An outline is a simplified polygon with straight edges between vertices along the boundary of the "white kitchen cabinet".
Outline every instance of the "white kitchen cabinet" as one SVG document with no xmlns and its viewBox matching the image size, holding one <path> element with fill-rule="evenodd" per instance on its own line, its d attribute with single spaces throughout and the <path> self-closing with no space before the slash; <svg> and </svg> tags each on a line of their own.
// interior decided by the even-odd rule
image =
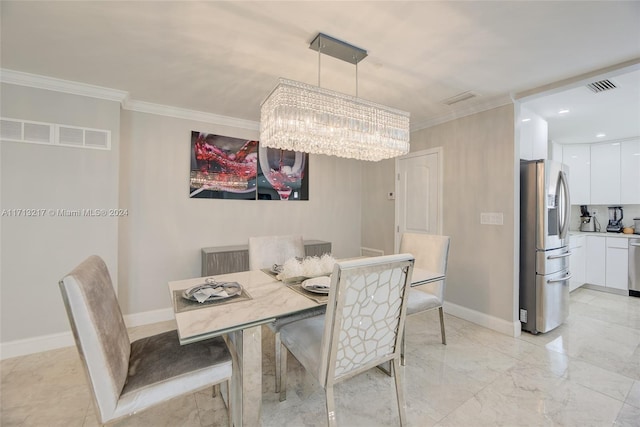
<svg viewBox="0 0 640 427">
<path fill-rule="evenodd" d="M 591 204 L 591 183 L 590 160 L 591 156 L 590 149 L 590 144 L 567 144 L 563 146 L 563 153 L 562 155 L 563 163 L 569 166 L 569 182 L 571 201 L 572 205 L 586 205 Z"/>
<path fill-rule="evenodd" d="M 569 290 L 572 291 L 586 283 L 586 243 L 585 236 L 571 236 L 570 241 L 570 248 L 571 254 L 569 267 L 572 277 L 570 281 L 570 286 Z"/>
<path fill-rule="evenodd" d="M 620 161 L 621 181 L 621 204 L 640 204 L 640 139 L 622 142 L 620 147 L 621 151 Z"/>
<path fill-rule="evenodd" d="M 624 238 L 606 237 L 606 287 L 625 290 L 628 290 L 628 239 Z"/>
<path fill-rule="evenodd" d="M 591 192 L 590 203 L 596 205 L 620 204 L 620 188 L 621 182 L 620 159 L 620 142 L 596 144 L 591 144 Z"/>
<path fill-rule="evenodd" d="M 606 286 L 606 237 L 590 235 L 586 237 L 586 283 L 603 286 Z"/>
<path fill-rule="evenodd" d="M 528 121 L 520 123 L 520 158 L 526 160 L 546 159 L 548 155 L 548 124 L 543 118 L 529 110 L 521 108 L 521 118 L 528 118 Z"/>
</svg>

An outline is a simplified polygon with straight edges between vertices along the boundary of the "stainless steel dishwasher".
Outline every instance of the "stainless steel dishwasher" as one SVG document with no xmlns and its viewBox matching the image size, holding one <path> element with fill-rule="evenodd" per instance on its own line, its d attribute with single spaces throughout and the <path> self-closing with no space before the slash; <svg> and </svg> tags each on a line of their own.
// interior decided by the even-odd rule
<svg viewBox="0 0 640 427">
<path fill-rule="evenodd" d="M 640 238 L 633 238 L 629 240 L 629 292 L 630 296 L 640 297 Z"/>
</svg>

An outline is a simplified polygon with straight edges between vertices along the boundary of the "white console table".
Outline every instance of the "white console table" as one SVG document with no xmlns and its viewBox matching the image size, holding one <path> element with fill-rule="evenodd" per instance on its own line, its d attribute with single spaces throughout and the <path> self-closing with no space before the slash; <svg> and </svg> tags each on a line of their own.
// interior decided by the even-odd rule
<svg viewBox="0 0 640 427">
<path fill-rule="evenodd" d="M 202 277 L 250 270 L 249 268 L 248 245 L 236 245 L 232 246 L 226 246 L 202 248 L 201 253 L 202 258 L 201 271 Z M 326 253 L 331 253 L 331 242 L 316 240 L 304 240 L 305 252 L 305 256 L 320 256 Z"/>
</svg>

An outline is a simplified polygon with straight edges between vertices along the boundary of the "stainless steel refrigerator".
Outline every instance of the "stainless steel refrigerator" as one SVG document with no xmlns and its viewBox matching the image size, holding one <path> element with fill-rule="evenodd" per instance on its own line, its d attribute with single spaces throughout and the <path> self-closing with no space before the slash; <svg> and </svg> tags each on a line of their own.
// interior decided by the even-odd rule
<svg viewBox="0 0 640 427">
<path fill-rule="evenodd" d="M 520 178 L 520 293 L 520 319 L 523 330 L 534 334 L 547 332 L 562 324 L 567 318 L 569 311 L 569 280 L 571 276 L 569 269 L 569 246 L 570 198 L 568 182 L 568 166 L 555 161 L 545 160 L 521 161 Z"/>
</svg>

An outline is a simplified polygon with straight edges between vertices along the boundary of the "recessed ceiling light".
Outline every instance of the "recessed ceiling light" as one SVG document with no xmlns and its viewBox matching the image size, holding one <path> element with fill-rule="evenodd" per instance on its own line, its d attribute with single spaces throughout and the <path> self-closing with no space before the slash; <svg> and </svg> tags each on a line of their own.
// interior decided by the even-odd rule
<svg viewBox="0 0 640 427">
<path fill-rule="evenodd" d="M 596 136 L 597 138 L 601 138 L 606 136 L 606 134 L 604 133 L 598 133 Z"/>
<path fill-rule="evenodd" d="M 559 111 L 558 110 L 558 114 L 565 114 L 570 112 L 571 111 L 567 109 L 563 109 Z"/>
<path fill-rule="evenodd" d="M 614 146 L 620 145 L 620 143 L 612 143 L 613 147 Z"/>
<path fill-rule="evenodd" d="M 634 156 L 640 156 L 640 152 L 636 153 L 633 153 Z"/>
<path fill-rule="evenodd" d="M 531 118 L 525 118 L 520 121 L 524 122 L 527 122 L 531 120 Z"/>
</svg>

